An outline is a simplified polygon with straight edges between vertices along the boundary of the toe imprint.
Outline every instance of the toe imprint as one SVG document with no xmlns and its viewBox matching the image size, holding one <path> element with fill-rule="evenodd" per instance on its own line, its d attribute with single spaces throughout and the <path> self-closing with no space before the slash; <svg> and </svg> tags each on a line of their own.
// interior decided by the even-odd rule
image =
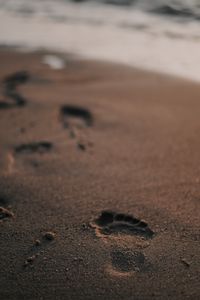
<svg viewBox="0 0 200 300">
<path fill-rule="evenodd" d="M 100 233 L 104 235 L 119 234 L 138 235 L 143 237 L 147 239 L 153 237 L 154 233 L 149 227 L 147 223 L 134 217 L 133 216 L 120 213 L 119 214 L 111 211 L 103 211 L 101 214 L 91 225 L 99 230 Z"/>
<path fill-rule="evenodd" d="M 14 147 L 16 148 L 14 149 L 16 154 L 23 153 L 35 153 L 35 152 L 39 153 L 43 154 L 41 153 L 49 152 L 52 148 L 53 147 L 52 143 L 45 141 L 41 141 L 43 142 L 35 142 L 27 144 L 22 144 L 18 146 Z"/>
</svg>

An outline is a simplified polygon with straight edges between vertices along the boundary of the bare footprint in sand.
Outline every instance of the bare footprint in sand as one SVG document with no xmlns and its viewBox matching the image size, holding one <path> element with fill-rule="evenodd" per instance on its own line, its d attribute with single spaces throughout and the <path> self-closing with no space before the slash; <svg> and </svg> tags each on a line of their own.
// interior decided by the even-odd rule
<svg viewBox="0 0 200 300">
<path fill-rule="evenodd" d="M 8 156 L 8 164 L 7 171 L 9 174 L 14 172 L 15 170 L 19 168 L 25 164 L 27 167 L 27 163 L 33 167 L 38 167 L 39 165 L 38 159 L 38 155 L 43 155 L 50 152 L 53 148 L 53 144 L 51 142 L 47 141 L 41 141 L 39 142 L 34 142 L 25 144 L 21 144 L 15 147 L 14 146 L 13 152 L 9 153 Z"/>
<path fill-rule="evenodd" d="M 60 119 L 62 123 L 63 127 L 63 128 L 68 130 L 69 136 L 70 138 L 75 139 L 77 148 L 82 151 L 84 151 L 92 144 L 87 142 L 87 133 L 86 129 L 94 124 L 93 123 L 93 117 L 90 111 L 82 107 L 71 105 L 63 105 L 60 110 Z"/>
<path fill-rule="evenodd" d="M 111 276 L 115 276 L 124 277 L 131 276 L 137 272 L 143 271 L 149 264 L 144 254 L 139 250 L 147 247 L 146 242 L 149 245 L 148 239 L 152 239 L 155 233 L 152 231 L 146 222 L 127 214 L 112 212 L 114 211 L 103 211 L 98 218 L 92 221 L 91 225 L 95 230 L 96 235 L 102 239 L 111 249 L 110 253 L 111 261 L 105 265 L 105 271 Z"/>
<path fill-rule="evenodd" d="M 27 101 L 26 100 L 17 90 L 18 85 L 20 85 L 26 83 L 30 78 L 30 76 L 28 72 L 24 71 L 19 71 L 5 78 L 3 82 L 4 86 L 4 90 L 3 93 L 5 97 L 9 99 L 8 101 L 2 100 L 0 102 L 0 109 L 7 109 L 15 107 L 21 107 L 25 105 Z"/>
<path fill-rule="evenodd" d="M 100 235 L 114 235 L 118 234 L 135 235 L 140 236 L 146 239 L 152 238 L 154 234 L 154 233 L 149 227 L 147 223 L 134 217 L 133 216 L 120 213 L 116 213 L 111 211 L 103 211 L 99 217 L 93 222 L 91 223 L 92 227 L 94 227 Z"/>
</svg>

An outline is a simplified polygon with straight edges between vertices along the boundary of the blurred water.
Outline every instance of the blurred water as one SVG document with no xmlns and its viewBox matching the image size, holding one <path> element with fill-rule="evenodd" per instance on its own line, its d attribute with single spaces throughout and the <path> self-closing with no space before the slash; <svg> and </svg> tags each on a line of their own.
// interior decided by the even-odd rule
<svg viewBox="0 0 200 300">
<path fill-rule="evenodd" d="M 89 58 L 100 59 L 122 63 L 141 68 L 164 72 L 200 81 L 200 71 L 198 66 L 200 62 L 200 1 L 194 0 L 110 0 L 77 1 L 57 0 L 0 0 L 0 44 L 18 44 L 33 47 L 41 47 L 69 52 Z"/>
<path fill-rule="evenodd" d="M 54 5 L 58 5 L 62 3 L 68 3 L 72 2 L 82 4 L 88 3 L 93 4 L 95 3 L 101 5 L 111 5 L 126 6 L 132 9 L 136 9 L 144 11 L 148 13 L 153 13 L 158 14 L 164 16 L 172 17 L 193 19 L 200 20 L 200 0 L 54 0 Z M 35 0 L 37 1 L 29 0 L 1 0 L 0 5 L 7 9 L 16 10 L 26 13 L 32 13 L 39 8 L 48 6 L 50 1 L 46 0 Z"/>
</svg>

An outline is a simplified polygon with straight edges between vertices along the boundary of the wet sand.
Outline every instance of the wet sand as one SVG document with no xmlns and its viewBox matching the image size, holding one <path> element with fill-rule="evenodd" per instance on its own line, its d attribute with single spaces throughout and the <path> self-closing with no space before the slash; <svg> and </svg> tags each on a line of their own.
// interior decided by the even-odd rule
<svg viewBox="0 0 200 300">
<path fill-rule="evenodd" d="M 200 85 L 187 81 L 117 65 L 76 59 L 64 55 L 65 69 L 55 70 L 42 62 L 44 53 L 20 53 L 7 49 L 1 49 L 0 54 L 0 235 L 0 299 L 178 299 L 200 299 L 199 277 L 200 261 L 199 229 L 200 209 L 200 169 L 199 164 L 200 142 L 199 136 L 200 128 Z"/>
</svg>

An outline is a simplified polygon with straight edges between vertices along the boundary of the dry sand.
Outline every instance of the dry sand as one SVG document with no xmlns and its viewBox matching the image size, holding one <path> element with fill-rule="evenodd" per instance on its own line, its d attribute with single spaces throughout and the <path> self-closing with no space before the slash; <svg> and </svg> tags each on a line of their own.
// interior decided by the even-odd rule
<svg viewBox="0 0 200 300">
<path fill-rule="evenodd" d="M 199 225 L 200 213 L 200 167 L 199 163 L 200 147 L 200 86 L 191 82 L 136 70 L 126 67 L 89 61 L 76 60 L 69 56 L 65 58 L 66 67 L 61 70 L 54 70 L 42 62 L 44 53 L 18 53 L 13 50 L 1 49 L 0 56 L 0 209 L 0 299 L 121 299 L 200 299 L 199 275 L 200 263 Z"/>
</svg>

